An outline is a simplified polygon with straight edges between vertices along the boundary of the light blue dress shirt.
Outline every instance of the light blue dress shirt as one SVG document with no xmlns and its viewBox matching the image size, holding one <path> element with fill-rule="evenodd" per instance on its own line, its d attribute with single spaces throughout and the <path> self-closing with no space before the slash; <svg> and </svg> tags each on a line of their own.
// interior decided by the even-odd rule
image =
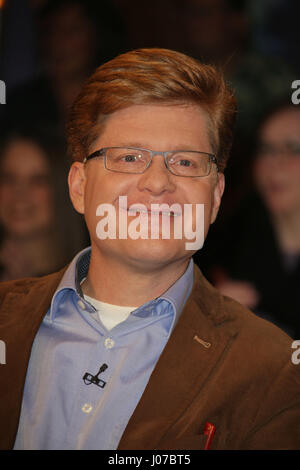
<svg viewBox="0 0 300 470">
<path fill-rule="evenodd" d="M 79 282 L 87 275 L 91 251 L 88 247 L 77 255 L 67 269 L 52 299 L 51 305 L 45 316 L 34 341 L 26 379 L 18 432 L 14 449 L 65 449 L 116 449 L 128 422 L 140 399 L 158 359 L 166 344 L 191 291 L 193 283 L 193 261 L 191 260 L 185 273 L 162 296 L 147 303 L 133 311 L 127 319 L 107 332 L 98 317 L 94 307 L 83 298 Z M 92 376 L 98 376 L 100 386 L 90 380 Z M 98 371 L 103 364 L 107 365 L 106 369 L 98 375 Z"/>
</svg>

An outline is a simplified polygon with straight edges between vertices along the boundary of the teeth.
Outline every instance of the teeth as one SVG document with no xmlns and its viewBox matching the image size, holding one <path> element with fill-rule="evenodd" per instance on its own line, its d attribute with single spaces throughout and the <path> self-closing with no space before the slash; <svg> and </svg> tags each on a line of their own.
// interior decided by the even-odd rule
<svg viewBox="0 0 300 470">
<path fill-rule="evenodd" d="M 163 211 L 161 212 L 156 212 L 139 209 L 136 210 L 132 209 L 130 210 L 129 208 L 128 213 L 134 213 L 134 215 L 136 215 L 136 211 L 140 213 L 148 214 L 162 214 L 162 215 L 171 217 L 172 216 L 176 217 L 181 215 L 180 213 L 168 212 Z"/>
<path fill-rule="evenodd" d="M 169 212 L 162 212 L 163 215 L 172 216 L 176 217 L 180 215 L 179 213 Z"/>
</svg>

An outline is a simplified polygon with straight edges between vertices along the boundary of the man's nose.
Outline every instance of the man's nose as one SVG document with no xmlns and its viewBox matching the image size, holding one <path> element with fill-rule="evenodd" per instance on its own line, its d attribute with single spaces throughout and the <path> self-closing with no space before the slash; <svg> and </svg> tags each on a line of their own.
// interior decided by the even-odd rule
<svg viewBox="0 0 300 470">
<path fill-rule="evenodd" d="M 172 175 L 166 166 L 165 161 L 163 155 L 154 154 L 153 156 L 151 164 L 143 174 L 141 174 L 138 183 L 138 189 L 148 191 L 156 195 L 158 195 L 164 192 L 171 192 L 175 190 L 175 184 L 174 180 L 175 176 Z"/>
</svg>

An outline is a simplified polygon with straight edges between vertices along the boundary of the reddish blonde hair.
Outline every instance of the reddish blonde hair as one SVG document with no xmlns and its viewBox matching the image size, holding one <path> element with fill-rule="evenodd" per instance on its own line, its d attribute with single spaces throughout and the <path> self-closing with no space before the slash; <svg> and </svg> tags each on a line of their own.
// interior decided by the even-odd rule
<svg viewBox="0 0 300 470">
<path fill-rule="evenodd" d="M 118 110 L 137 104 L 196 104 L 206 111 L 209 119 L 208 130 L 213 151 L 217 156 L 219 170 L 224 171 L 232 143 L 236 111 L 236 101 L 231 90 L 227 87 L 222 72 L 213 66 L 204 64 L 184 54 L 171 50 L 155 48 L 133 50 L 120 55 L 99 67 L 86 82 L 72 107 L 67 127 L 68 153 L 72 161 L 81 161 L 88 155 L 90 144 L 101 134 L 101 127 L 109 115 Z"/>
</svg>

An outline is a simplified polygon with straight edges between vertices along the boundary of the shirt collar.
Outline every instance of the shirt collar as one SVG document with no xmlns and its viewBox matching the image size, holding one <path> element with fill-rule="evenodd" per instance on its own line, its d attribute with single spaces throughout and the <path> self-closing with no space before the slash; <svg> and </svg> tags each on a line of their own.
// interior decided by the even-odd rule
<svg viewBox="0 0 300 470">
<path fill-rule="evenodd" d="M 50 316 L 53 320 L 55 309 L 55 304 L 58 297 L 59 293 L 66 289 L 72 289 L 78 296 L 83 297 L 82 288 L 81 290 L 80 282 L 87 276 L 89 267 L 91 252 L 91 247 L 87 247 L 78 253 L 73 259 L 66 270 L 53 296 L 50 309 Z M 194 265 L 192 257 L 187 268 L 183 275 L 164 293 L 159 298 L 153 300 L 165 300 L 171 303 L 174 309 L 176 322 L 183 309 L 185 303 L 193 287 L 193 271 Z M 94 308 L 90 305 L 90 311 L 94 313 Z"/>
<path fill-rule="evenodd" d="M 91 251 L 91 247 L 87 247 L 78 253 L 73 259 L 66 270 L 53 296 L 51 303 L 49 314 L 50 320 L 54 320 L 57 302 L 59 301 L 60 295 L 63 291 L 68 290 L 73 290 L 77 295 L 81 297 L 83 296 L 80 284 L 83 278 L 87 276 L 89 266 Z M 94 311 L 93 307 L 91 305 L 91 311 Z"/>
<path fill-rule="evenodd" d="M 187 268 L 183 275 L 163 294 L 160 297 L 160 299 L 164 299 L 170 302 L 173 306 L 178 316 L 182 311 L 186 301 L 190 294 L 193 286 L 193 278 L 194 266 L 193 259 L 191 258 Z"/>
<path fill-rule="evenodd" d="M 75 256 L 65 272 L 57 288 L 56 292 L 66 288 L 69 288 L 74 290 L 81 294 L 82 294 L 80 286 L 80 282 L 81 282 L 83 278 L 87 276 L 90 260 L 91 251 L 91 247 L 87 247 L 81 251 Z"/>
</svg>

